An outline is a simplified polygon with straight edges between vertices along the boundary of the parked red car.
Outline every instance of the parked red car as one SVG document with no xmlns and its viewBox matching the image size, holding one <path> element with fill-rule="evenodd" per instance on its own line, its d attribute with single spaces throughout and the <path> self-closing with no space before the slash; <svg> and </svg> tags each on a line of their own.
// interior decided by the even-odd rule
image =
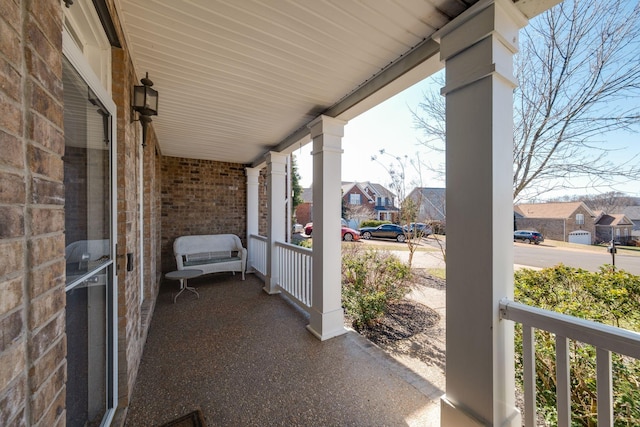
<svg viewBox="0 0 640 427">
<path fill-rule="evenodd" d="M 310 236 L 312 234 L 313 224 L 311 221 L 304 226 L 304 233 L 308 236 Z"/>
<path fill-rule="evenodd" d="M 343 225 L 341 228 L 341 239 L 345 241 L 358 241 L 360 238 L 360 233 L 355 230 Z M 313 229 L 313 223 L 310 222 L 305 225 L 304 229 L 307 236 L 311 236 Z"/>
<path fill-rule="evenodd" d="M 360 237 L 360 236 L 359 232 L 355 230 L 345 226 L 341 226 L 341 236 L 342 240 L 347 241 L 358 241 Z"/>
</svg>

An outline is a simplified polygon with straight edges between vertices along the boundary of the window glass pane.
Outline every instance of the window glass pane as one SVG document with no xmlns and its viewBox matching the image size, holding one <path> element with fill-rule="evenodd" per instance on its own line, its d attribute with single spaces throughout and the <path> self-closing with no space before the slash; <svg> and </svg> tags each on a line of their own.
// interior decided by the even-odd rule
<svg viewBox="0 0 640 427">
<path fill-rule="evenodd" d="M 67 426 L 99 426 L 106 411 L 107 391 L 111 386 L 107 384 L 108 324 L 108 284 L 112 282 L 108 278 L 108 269 L 101 270 L 67 292 L 66 303 L 67 370 L 69 374 L 66 386 Z"/>
<path fill-rule="evenodd" d="M 110 150 L 108 139 L 111 124 L 109 115 L 68 61 L 63 60 L 65 149 L 64 157 L 66 266 L 66 279 L 67 285 L 66 304 L 67 367 L 68 377 L 66 387 L 66 426 L 99 426 L 107 413 L 113 409 L 114 367 L 113 355 L 115 340 L 113 328 L 113 282 L 111 244 L 111 197 Z"/>
<path fill-rule="evenodd" d="M 65 60 L 63 77 L 64 91 L 64 105 L 65 149 L 64 158 L 65 210 L 65 238 L 67 270 L 67 283 L 71 283 L 83 275 L 99 267 L 111 258 L 110 249 L 110 187 L 108 131 L 110 118 L 94 97 L 86 84 Z"/>
</svg>

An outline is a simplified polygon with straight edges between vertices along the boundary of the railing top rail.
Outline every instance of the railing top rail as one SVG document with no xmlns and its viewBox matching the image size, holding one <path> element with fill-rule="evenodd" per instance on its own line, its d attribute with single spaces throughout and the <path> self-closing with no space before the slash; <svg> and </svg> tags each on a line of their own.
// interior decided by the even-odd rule
<svg viewBox="0 0 640 427">
<path fill-rule="evenodd" d="M 249 237 L 254 239 L 263 241 L 267 241 L 267 237 L 259 235 L 253 234 L 252 233 Z"/>
<path fill-rule="evenodd" d="M 567 315 L 503 299 L 500 303 L 500 318 L 506 319 L 521 323 L 528 326 L 543 330 L 578 341 L 582 342 L 620 354 L 640 359 L 640 333 L 635 332 L 596 322 Z"/>
<path fill-rule="evenodd" d="M 278 242 L 275 242 L 276 247 L 280 247 L 305 255 L 309 255 L 310 257 L 313 253 L 311 249 L 292 244 L 290 243 L 282 242 L 276 241 Z"/>
</svg>

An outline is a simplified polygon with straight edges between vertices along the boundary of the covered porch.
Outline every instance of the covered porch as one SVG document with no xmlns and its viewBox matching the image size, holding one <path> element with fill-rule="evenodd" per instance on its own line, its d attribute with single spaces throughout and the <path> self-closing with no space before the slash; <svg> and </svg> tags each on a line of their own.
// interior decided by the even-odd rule
<svg viewBox="0 0 640 427">
<path fill-rule="evenodd" d="M 310 4 L 285 11 L 260 3 L 261 17 L 251 7 L 189 5 L 180 11 L 156 5 L 149 21 L 134 2 L 123 1 L 123 21 L 131 43 L 136 71 L 152 71 L 165 106 L 153 127 L 163 156 L 234 164 L 243 166 L 246 176 L 246 228 L 233 224 L 248 247 L 249 265 L 263 281 L 261 298 L 278 293 L 297 300 L 309 315 L 289 320 L 300 327 L 293 342 L 263 341 L 276 331 L 278 315 L 262 317 L 259 330 L 243 324 L 240 318 L 254 311 L 239 307 L 230 313 L 237 321 L 237 334 L 224 333 L 222 346 L 231 346 L 231 364 L 202 376 L 201 392 L 208 396 L 218 378 L 230 386 L 228 395 L 209 409 L 218 417 L 225 404 L 241 409 L 229 419 L 240 417 L 244 403 L 249 414 L 263 414 L 271 423 L 282 419 L 271 403 L 281 397 L 283 403 L 275 406 L 295 408 L 287 417 L 303 416 L 302 408 L 316 407 L 325 397 L 343 410 L 314 413 L 320 424 L 365 424 L 374 410 L 381 424 L 405 423 L 425 407 L 438 409 L 441 425 L 520 425 L 520 414 L 515 403 L 513 324 L 500 319 L 500 302 L 513 296 L 512 211 L 512 92 L 516 85 L 512 70 L 513 56 L 518 48 L 518 31 L 534 16 L 556 3 L 497 0 L 464 3 L 427 1 L 416 7 L 424 16 L 418 20 L 398 2 L 355 10 L 317 10 Z M 390 376 L 361 352 L 357 337 L 345 330 L 341 296 L 339 218 L 340 207 L 342 137 L 349 120 L 437 71 L 446 68 L 446 85 L 441 89 L 447 104 L 447 351 L 446 393 L 407 395 L 404 404 L 392 405 L 396 391 L 417 393 Z M 313 144 L 313 251 L 292 248 L 287 243 L 288 155 L 305 144 Z M 368 75 L 353 71 L 385 50 L 399 51 L 379 68 L 367 65 Z M 327 354 L 310 366 L 287 371 L 287 365 L 298 366 L 308 351 Z M 192 26 L 192 32 L 165 33 L 173 24 L 174 14 Z M 358 364 L 347 362 L 352 357 L 364 357 L 364 376 L 351 377 Z M 467 244 L 472 231 L 489 249 L 480 252 Z M 197 358 L 214 367 L 221 347 Z M 351 392 L 365 400 L 340 395 L 345 378 L 352 378 Z M 163 263 L 173 236 L 163 230 Z M 183 109 L 195 100 L 201 109 L 191 117 Z M 259 381 L 244 380 L 242 374 L 257 371 Z M 245 356 L 244 347 L 257 357 L 236 365 Z M 356 58 L 347 67 L 339 59 L 342 55 Z M 367 16 L 366 28 L 359 27 L 361 13 Z M 201 345 L 192 333 L 188 347 Z M 158 305 L 153 321 L 161 317 L 162 307 Z M 264 360 L 267 355 L 276 355 L 277 363 Z M 450 19 L 444 19 L 443 8 L 450 8 Z M 199 16 L 208 16 L 215 25 L 210 25 Z M 188 385 L 179 375 L 174 383 Z M 355 86 L 343 79 L 355 76 Z M 246 393 L 257 396 L 247 404 Z M 191 181 L 191 177 L 181 175 L 179 181 Z M 237 185 L 221 188 L 226 194 Z M 310 395 L 314 406 L 303 402 Z M 344 51 L 333 50 L 344 42 Z M 366 401 L 372 408 L 358 406 Z"/>
<path fill-rule="evenodd" d="M 249 274 L 245 281 L 228 273 L 218 273 L 189 281 L 198 289 L 200 299 L 189 293 L 180 296 L 174 305 L 171 296 L 177 288 L 176 281 L 165 281 L 161 287 L 126 420 L 128 426 L 159 425 L 200 409 L 208 426 L 225 425 L 382 425 L 439 426 L 441 390 L 426 379 L 400 364 L 356 332 L 350 331 L 339 337 L 322 342 L 304 329 L 309 316 L 284 298 L 271 297 L 262 290 L 264 283 L 255 275 Z"/>
<path fill-rule="evenodd" d="M 514 57 L 520 27 L 561 0 L 432 0 L 369 2 L 263 1 L 204 1 L 65 0 L 61 2 L 9 1 L 1 17 L 8 40 L 0 49 L 6 62 L 3 111 L 2 212 L 7 221 L 1 236 L 0 280 L 9 297 L 2 299 L 3 343 L 0 350 L 0 425 L 118 425 L 155 425 L 200 407 L 211 424 L 390 425 L 432 425 L 455 426 L 520 426 L 514 372 L 514 321 L 560 333 L 559 426 L 570 426 L 567 339 L 582 339 L 599 347 L 598 387 L 601 400 L 611 402 L 611 351 L 638 358 L 638 335 L 581 323 L 576 336 L 575 320 L 561 318 L 550 327 L 544 314 L 513 304 L 512 187 Z M 342 137 L 348 121 L 444 67 L 446 71 L 447 187 L 447 303 L 446 394 L 388 360 L 381 352 L 345 328 L 341 300 L 339 227 Z M 236 233 L 247 246 L 252 271 L 245 282 L 224 276 L 195 279 L 201 298 L 186 293 L 173 305 L 159 279 L 174 268 L 171 246 L 178 235 Z M 313 251 L 295 248 L 286 241 L 287 157 L 297 146 L 313 143 Z M 69 276 L 65 246 L 72 241 L 104 241 L 108 249 L 95 260 L 83 252 L 80 276 Z M 155 85 L 158 110 L 143 102 L 133 109 L 136 83 L 148 72 Z M 528 368 L 524 413 L 529 426 L 535 424 L 533 376 Z M 600 425 L 613 425 L 610 405 L 602 412 Z M 467 243 L 470 233 L 485 244 L 481 252 Z M 306 309 L 299 311 L 282 298 L 295 298 Z M 65 242 L 75 228 L 85 234 Z M 84 319 L 73 321 L 74 307 Z M 75 308 L 69 296 L 78 289 Z"/>
</svg>

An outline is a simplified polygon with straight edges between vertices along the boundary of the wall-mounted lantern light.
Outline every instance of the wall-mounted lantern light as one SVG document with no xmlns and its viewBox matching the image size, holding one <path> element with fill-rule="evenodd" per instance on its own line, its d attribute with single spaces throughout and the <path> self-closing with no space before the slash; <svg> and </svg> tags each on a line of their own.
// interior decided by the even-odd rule
<svg viewBox="0 0 640 427">
<path fill-rule="evenodd" d="M 151 123 L 151 115 L 157 115 L 158 107 L 158 92 L 150 87 L 154 86 L 153 83 L 148 77 L 148 73 L 147 71 L 145 78 L 141 79 L 142 86 L 134 86 L 133 102 L 132 108 L 139 113 L 139 120 L 142 126 L 142 145 L 146 147 L 146 134 L 148 124 Z"/>
</svg>

